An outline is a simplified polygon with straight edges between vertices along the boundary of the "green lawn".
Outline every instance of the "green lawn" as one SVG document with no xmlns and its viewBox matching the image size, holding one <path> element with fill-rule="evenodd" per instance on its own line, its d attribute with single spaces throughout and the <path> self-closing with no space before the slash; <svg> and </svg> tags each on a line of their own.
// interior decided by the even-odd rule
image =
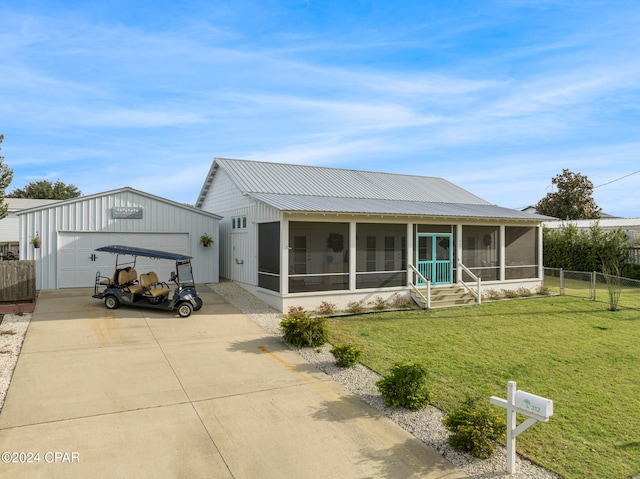
<svg viewBox="0 0 640 479">
<path fill-rule="evenodd" d="M 538 423 L 517 438 L 518 452 L 567 478 L 627 478 L 640 475 L 640 310 L 608 311 L 605 303 L 565 296 L 487 303 L 480 306 L 442 310 L 375 314 L 332 319 L 329 323 L 331 342 L 335 344 L 356 344 L 364 350 L 362 363 L 384 375 L 397 360 L 416 360 L 422 362 L 430 371 L 435 405 L 445 411 L 451 410 L 468 394 L 488 400 L 491 395 L 506 398 L 507 381 L 516 381 L 519 389 L 553 399 L 555 414 L 547 424 Z"/>
</svg>

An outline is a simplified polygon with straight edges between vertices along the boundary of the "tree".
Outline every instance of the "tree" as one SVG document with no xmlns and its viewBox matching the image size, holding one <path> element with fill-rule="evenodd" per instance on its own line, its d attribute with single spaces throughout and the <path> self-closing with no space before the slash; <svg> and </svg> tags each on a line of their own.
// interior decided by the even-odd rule
<svg viewBox="0 0 640 479">
<path fill-rule="evenodd" d="M 55 183 L 47 180 L 41 180 L 28 183 L 23 189 L 15 189 L 10 192 L 8 197 L 17 198 L 48 199 L 64 200 L 81 196 L 81 191 L 75 186 L 71 184 L 67 185 L 58 179 Z"/>
<path fill-rule="evenodd" d="M 548 193 L 545 197 L 540 200 L 535 207 L 537 212 L 544 215 L 550 216 L 564 220 L 595 219 L 600 218 L 601 209 L 596 204 L 592 196 L 593 190 L 593 184 L 587 177 L 578 173 L 574 173 L 567 169 L 563 169 L 562 173 L 557 175 L 552 179 L 552 183 L 557 187 L 557 192 Z"/>
<path fill-rule="evenodd" d="M 0 155 L 0 219 L 5 218 L 8 214 L 8 205 L 4 202 L 5 195 L 5 191 L 11 182 L 13 177 L 13 170 L 4 164 L 4 157 Z M 4 135 L 0 133 L 0 145 L 4 139 Z"/>
</svg>

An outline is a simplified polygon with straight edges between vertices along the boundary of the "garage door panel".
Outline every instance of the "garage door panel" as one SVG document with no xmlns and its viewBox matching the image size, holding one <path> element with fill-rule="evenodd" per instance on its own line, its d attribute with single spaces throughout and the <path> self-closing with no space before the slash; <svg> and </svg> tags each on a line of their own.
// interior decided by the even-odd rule
<svg viewBox="0 0 640 479">
<path fill-rule="evenodd" d="M 116 259 L 116 254 L 94 251 L 99 247 L 116 244 L 154 249 L 189 255 L 189 242 L 187 233 L 170 233 L 148 234 L 124 233 L 74 233 L 68 232 L 59 234 L 58 243 L 58 288 L 87 287 L 92 287 L 95 281 L 96 273 L 100 272 L 101 276 L 111 277 L 114 271 Z M 136 265 L 138 275 L 154 270 L 162 281 L 168 281 L 171 273 L 175 268 L 174 262 L 163 260 L 154 260 L 147 258 L 138 258 Z"/>
</svg>

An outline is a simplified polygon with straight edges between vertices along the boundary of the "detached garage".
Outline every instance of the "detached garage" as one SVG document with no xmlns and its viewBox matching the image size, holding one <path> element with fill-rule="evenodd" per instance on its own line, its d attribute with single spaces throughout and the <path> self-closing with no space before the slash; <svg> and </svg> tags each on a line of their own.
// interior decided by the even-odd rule
<svg viewBox="0 0 640 479">
<path fill-rule="evenodd" d="M 119 244 L 168 251 L 192 256 L 196 283 L 219 282 L 219 233 L 218 224 L 221 217 L 190 206 L 178 203 L 127 187 L 120 189 L 59 202 L 53 204 L 20 211 L 20 243 L 21 259 L 36 260 L 36 289 L 52 289 L 82 287 L 93 287 L 97 271 L 106 276 L 111 274 L 115 264 L 115 256 L 107 253 L 98 253 L 94 249 L 111 244 Z M 138 263 L 140 270 L 154 270 L 162 280 L 167 280 L 173 268 L 172 262 L 139 258 Z M 208 248 L 200 244 L 200 238 L 204 233 L 215 240 Z M 33 238 L 40 238 L 38 248 L 34 244 Z"/>
</svg>

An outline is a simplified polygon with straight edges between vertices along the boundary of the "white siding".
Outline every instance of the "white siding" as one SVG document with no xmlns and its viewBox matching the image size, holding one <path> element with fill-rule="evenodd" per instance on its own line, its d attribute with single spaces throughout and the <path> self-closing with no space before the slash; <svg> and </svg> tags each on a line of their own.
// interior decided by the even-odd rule
<svg viewBox="0 0 640 479">
<path fill-rule="evenodd" d="M 188 233 L 190 254 L 194 259 L 194 274 L 197 282 L 217 282 L 219 278 L 218 258 L 219 242 L 218 220 L 212 216 L 200 213 L 190 208 L 127 188 L 99 195 L 95 195 L 55 204 L 51 206 L 27 211 L 21 215 L 21 229 L 20 233 L 21 259 L 35 259 L 37 272 L 36 287 L 40 289 L 57 289 L 57 264 L 58 234 L 74 232 L 149 233 Z M 112 218 L 112 207 L 142 207 L 143 219 L 124 219 Z M 199 238 L 205 232 L 215 239 L 214 244 L 210 248 L 205 248 L 199 244 Z M 42 238 L 42 246 L 37 250 L 29 243 L 36 234 Z"/>
<path fill-rule="evenodd" d="M 202 205 L 202 209 L 223 217 L 220 221 L 220 276 L 235 281 L 251 285 L 257 285 L 257 239 L 258 223 L 269 221 L 279 221 L 282 213 L 261 203 L 256 202 L 243 194 L 224 171 L 218 169 Z M 232 229 L 232 219 L 239 217 L 247 217 L 247 229 Z"/>
</svg>

